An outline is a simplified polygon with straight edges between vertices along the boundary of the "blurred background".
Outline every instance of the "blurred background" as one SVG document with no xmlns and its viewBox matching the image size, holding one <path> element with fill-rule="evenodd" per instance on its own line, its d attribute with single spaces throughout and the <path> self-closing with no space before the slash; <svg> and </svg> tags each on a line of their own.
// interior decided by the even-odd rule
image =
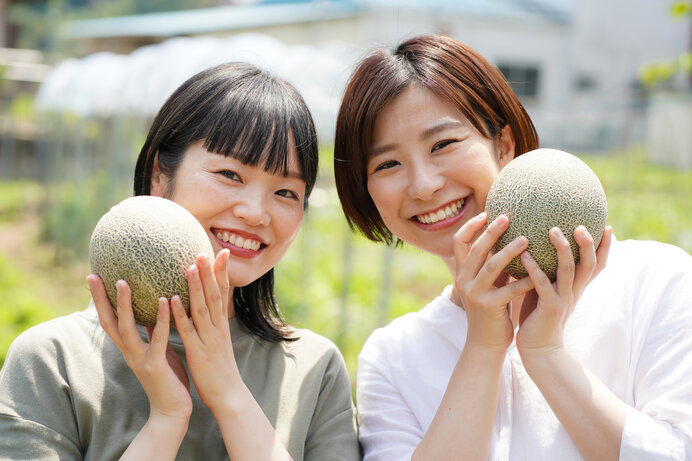
<svg viewBox="0 0 692 461">
<path fill-rule="evenodd" d="M 304 95 L 316 119 L 321 145 L 320 174 L 301 233 L 276 271 L 279 303 L 290 324 L 310 328 L 334 340 L 344 353 L 352 378 L 355 374 L 357 353 L 372 330 L 407 312 L 420 309 L 452 280 L 438 260 L 406 246 L 397 250 L 375 245 L 351 234 L 342 215 L 332 178 L 332 147 L 335 116 L 344 85 L 356 61 L 375 46 L 391 46 L 417 33 L 442 33 L 470 44 L 503 71 L 533 118 L 544 146 L 567 150 L 583 158 L 601 178 L 609 201 L 609 220 L 618 238 L 656 239 L 692 250 L 692 1 L 645 0 L 262 0 L 0 0 L 0 365 L 12 338 L 35 323 L 85 308 L 90 298 L 86 283 L 89 236 L 100 216 L 117 202 L 131 195 L 133 165 L 153 116 L 170 93 L 192 74 L 223 61 L 242 60 L 253 62 L 293 82 Z"/>
</svg>

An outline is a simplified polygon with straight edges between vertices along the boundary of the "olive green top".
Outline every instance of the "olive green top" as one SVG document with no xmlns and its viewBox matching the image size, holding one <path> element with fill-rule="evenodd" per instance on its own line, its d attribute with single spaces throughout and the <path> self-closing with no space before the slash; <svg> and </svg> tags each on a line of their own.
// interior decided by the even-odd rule
<svg viewBox="0 0 692 461">
<path fill-rule="evenodd" d="M 149 412 L 148 399 L 132 371 L 127 366 L 120 352 L 99 325 L 93 302 L 86 310 L 40 324 L 22 333 L 11 346 L 0 374 L 0 459 L 73 460 L 117 460 L 147 420 Z M 340 352 L 329 340 L 307 330 L 296 330 L 300 339 L 294 342 L 269 343 L 255 338 L 234 318 L 230 324 L 235 356 L 241 375 L 294 460 L 313 460 L 348 461 L 360 459 L 349 378 Z M 191 384 L 194 407 L 187 433 L 178 452 L 177 460 L 221 460 L 229 459 L 216 421 Z M 185 364 L 183 347 L 179 335 L 173 329 L 170 342 Z"/>
</svg>

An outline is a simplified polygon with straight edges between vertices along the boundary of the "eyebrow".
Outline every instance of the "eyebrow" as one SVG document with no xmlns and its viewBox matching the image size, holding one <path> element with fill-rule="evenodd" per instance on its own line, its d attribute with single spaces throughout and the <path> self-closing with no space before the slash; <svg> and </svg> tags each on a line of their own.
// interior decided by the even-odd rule
<svg viewBox="0 0 692 461">
<path fill-rule="evenodd" d="M 424 130 L 421 134 L 420 139 L 426 139 L 446 130 L 461 127 L 464 125 L 458 120 L 445 120 L 440 123 L 434 125 Z M 390 144 L 381 145 L 371 150 L 370 157 L 373 157 L 391 150 L 394 150 L 398 144 L 396 143 L 388 143 Z"/>
<path fill-rule="evenodd" d="M 456 120 L 446 120 L 423 131 L 421 135 L 421 139 L 425 139 L 430 137 L 443 131 L 454 128 L 462 127 L 464 125 L 460 121 Z"/>
</svg>

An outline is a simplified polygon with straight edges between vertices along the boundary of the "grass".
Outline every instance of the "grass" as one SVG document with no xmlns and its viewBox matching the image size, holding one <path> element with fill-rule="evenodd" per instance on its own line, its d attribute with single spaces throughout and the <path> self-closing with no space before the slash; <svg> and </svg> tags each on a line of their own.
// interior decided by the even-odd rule
<svg viewBox="0 0 692 461">
<path fill-rule="evenodd" d="M 342 349 L 351 376 L 355 376 L 358 352 L 372 330 L 405 313 L 418 310 L 439 293 L 452 280 L 445 267 L 438 259 L 407 246 L 392 251 L 349 233 L 332 181 L 330 152 L 324 150 L 321 173 L 302 230 L 275 272 L 277 297 L 288 321 L 299 327 L 309 328 L 332 339 Z M 70 214 L 70 224 L 81 237 L 56 231 L 62 246 L 71 241 L 88 239 L 96 218 L 80 209 L 69 187 L 52 197 L 50 214 L 43 211 L 47 191 L 34 182 L 0 182 L 0 294 L 0 363 L 10 341 L 25 328 L 51 317 L 86 308 L 89 297 L 84 278 L 89 269 L 82 249 L 66 252 L 39 240 L 41 225 L 57 226 L 55 217 Z M 692 254 L 692 171 L 681 172 L 649 164 L 640 151 L 629 151 L 606 156 L 581 156 L 594 170 L 601 180 L 608 198 L 608 221 L 619 239 L 653 239 L 676 244 Z M 94 207 L 93 201 L 86 200 L 84 207 Z M 73 255 L 68 260 L 57 256 L 65 254 Z"/>
<path fill-rule="evenodd" d="M 681 247 L 692 255 L 692 170 L 677 171 L 664 167 L 649 164 L 645 158 L 643 152 L 635 150 L 620 153 L 613 156 L 582 156 L 600 178 L 608 199 L 608 221 L 618 239 L 656 240 L 673 244 Z"/>
</svg>

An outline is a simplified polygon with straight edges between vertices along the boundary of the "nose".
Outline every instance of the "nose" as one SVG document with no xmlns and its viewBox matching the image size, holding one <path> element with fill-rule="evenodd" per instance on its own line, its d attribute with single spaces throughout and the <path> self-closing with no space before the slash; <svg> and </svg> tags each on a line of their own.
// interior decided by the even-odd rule
<svg viewBox="0 0 692 461">
<path fill-rule="evenodd" d="M 234 208 L 234 212 L 236 216 L 245 222 L 250 226 L 266 226 L 271 222 L 271 217 L 262 194 L 257 193 L 255 194 L 247 194 L 242 201 L 236 204 Z"/>
<path fill-rule="evenodd" d="M 437 170 L 434 165 L 427 162 L 419 162 L 411 168 L 409 184 L 409 194 L 412 198 L 420 200 L 428 200 L 432 198 L 436 192 L 442 188 L 444 184 L 444 178 Z"/>
</svg>

